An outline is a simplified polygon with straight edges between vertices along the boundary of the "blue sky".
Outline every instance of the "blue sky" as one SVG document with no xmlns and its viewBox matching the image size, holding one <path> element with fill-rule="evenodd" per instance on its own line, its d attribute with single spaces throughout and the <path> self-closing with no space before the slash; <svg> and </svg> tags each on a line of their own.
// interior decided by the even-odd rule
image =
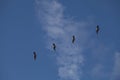
<svg viewBox="0 0 120 80">
<path fill-rule="evenodd" d="M 0 48 L 0 80 L 119 80 L 120 78 L 120 45 L 119 47 L 120 41 L 120 34 L 119 30 L 120 16 L 120 4 L 119 6 L 120 1 L 118 0 L 68 0 L 70 1 L 64 0 L 10 0 L 12 1 L 5 0 L 1 0 L 0 3 Z M 98 36 L 96 35 L 95 30 L 97 23 L 100 27 L 100 32 Z M 55 42 L 57 46 L 57 50 L 54 52 L 52 49 L 52 43 Z M 71 44 L 71 40 L 72 35 L 76 36 L 75 44 Z M 37 55 L 37 59 L 35 62 L 33 59 L 33 51 L 36 51 Z"/>
</svg>

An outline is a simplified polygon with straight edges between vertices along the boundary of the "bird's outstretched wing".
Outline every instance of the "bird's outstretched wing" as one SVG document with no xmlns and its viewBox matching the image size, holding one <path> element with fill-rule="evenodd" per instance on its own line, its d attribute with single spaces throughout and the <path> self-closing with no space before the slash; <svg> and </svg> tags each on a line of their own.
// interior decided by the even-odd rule
<svg viewBox="0 0 120 80">
<path fill-rule="evenodd" d="M 35 61 L 37 56 L 35 51 L 33 53 L 34 59 Z"/>
<path fill-rule="evenodd" d="M 75 41 L 75 36 L 73 34 L 72 39 L 72 43 L 76 42 Z"/>
</svg>

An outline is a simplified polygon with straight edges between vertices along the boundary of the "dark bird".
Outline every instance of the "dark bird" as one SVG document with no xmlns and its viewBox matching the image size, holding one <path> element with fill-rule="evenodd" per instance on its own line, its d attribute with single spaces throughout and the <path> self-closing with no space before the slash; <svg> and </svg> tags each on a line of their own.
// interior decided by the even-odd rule
<svg viewBox="0 0 120 80">
<path fill-rule="evenodd" d="M 37 56 L 35 50 L 33 53 L 34 57 L 34 59 L 35 61 Z"/>
<path fill-rule="evenodd" d="M 97 35 L 100 29 L 98 24 L 96 27 L 96 33 Z"/>
<path fill-rule="evenodd" d="M 53 50 L 56 50 L 56 45 L 57 44 L 53 43 Z"/>
<path fill-rule="evenodd" d="M 76 42 L 75 41 L 75 36 L 73 34 L 72 39 L 72 43 Z"/>
</svg>

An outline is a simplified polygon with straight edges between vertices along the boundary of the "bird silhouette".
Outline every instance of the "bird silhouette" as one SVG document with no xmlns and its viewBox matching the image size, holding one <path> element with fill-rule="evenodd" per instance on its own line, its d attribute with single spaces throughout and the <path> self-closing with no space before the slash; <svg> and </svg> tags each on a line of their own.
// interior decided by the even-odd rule
<svg viewBox="0 0 120 80">
<path fill-rule="evenodd" d="M 33 53 L 34 59 L 35 61 L 37 56 L 35 51 Z"/>
<path fill-rule="evenodd" d="M 100 31 L 99 25 L 97 25 L 96 28 L 96 33 L 98 36 L 99 29 Z"/>
<path fill-rule="evenodd" d="M 56 45 L 57 44 L 53 43 L 53 48 L 54 52 L 56 49 Z"/>
<path fill-rule="evenodd" d="M 72 43 L 76 42 L 75 41 L 75 36 L 73 34 L 72 39 Z"/>
</svg>

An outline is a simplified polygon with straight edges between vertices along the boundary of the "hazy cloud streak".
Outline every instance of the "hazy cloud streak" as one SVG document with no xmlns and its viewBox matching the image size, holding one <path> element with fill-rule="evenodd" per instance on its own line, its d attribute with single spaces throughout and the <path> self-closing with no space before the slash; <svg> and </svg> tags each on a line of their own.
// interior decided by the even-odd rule
<svg viewBox="0 0 120 80">
<path fill-rule="evenodd" d="M 115 61 L 113 71 L 112 75 L 112 79 L 110 80 L 119 80 L 120 78 L 120 53 L 117 52 L 115 55 Z"/>
<path fill-rule="evenodd" d="M 64 12 L 64 8 L 62 4 L 61 4 L 56 0 L 36 0 L 36 8 L 38 15 L 39 18 L 42 25 L 43 25 L 43 29 L 45 30 L 47 34 L 45 35 L 49 38 L 47 38 L 48 46 L 47 44 L 48 48 L 53 42 L 54 41 L 56 43 L 57 47 L 57 63 L 59 67 L 58 70 L 58 74 L 60 78 L 60 80 L 80 80 L 80 77 L 82 72 L 81 67 L 83 63 L 84 58 L 83 57 L 82 53 L 83 49 L 83 45 L 77 44 L 79 42 L 78 39 L 81 40 L 82 43 L 86 41 L 88 39 L 86 39 L 89 35 L 87 31 L 86 32 L 86 27 L 87 27 L 89 23 L 85 22 L 77 22 L 73 20 L 66 18 L 65 17 Z M 72 35 L 74 35 L 78 38 L 77 39 L 75 43 L 76 44 L 72 44 Z M 82 39 L 78 37 L 78 36 L 82 37 Z"/>
</svg>

